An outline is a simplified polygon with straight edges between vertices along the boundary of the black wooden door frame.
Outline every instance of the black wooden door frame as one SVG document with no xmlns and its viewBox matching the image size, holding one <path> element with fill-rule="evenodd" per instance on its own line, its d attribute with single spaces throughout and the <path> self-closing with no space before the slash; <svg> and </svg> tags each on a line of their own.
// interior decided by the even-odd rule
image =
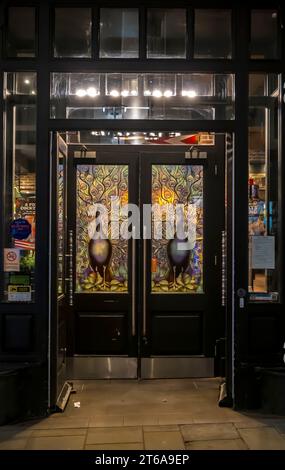
<svg viewBox="0 0 285 470">
<path fill-rule="evenodd" d="M 116 155 L 120 156 L 119 161 L 125 153 L 138 156 L 141 153 L 151 153 L 151 148 L 153 147 L 154 154 L 160 154 L 163 152 L 167 154 L 174 154 L 176 149 L 181 156 L 188 148 L 187 146 L 161 146 L 157 145 L 151 146 L 141 145 L 131 146 L 109 145 L 101 145 L 97 146 L 99 154 L 106 155 L 110 155 L 115 149 L 115 157 L 111 157 L 111 160 L 116 161 Z M 227 370 L 227 378 L 229 385 L 231 384 L 232 364 L 231 360 L 232 342 L 231 333 L 232 317 L 230 307 L 231 309 L 232 303 L 229 298 L 230 294 L 230 282 L 231 274 L 232 248 L 228 243 L 227 254 L 227 272 L 228 278 L 227 282 L 228 290 L 227 295 L 226 324 L 227 332 L 224 332 L 228 342 L 226 366 Z M 229 152 L 226 151 L 226 141 L 232 140 L 231 133 L 222 133 L 216 135 L 217 147 L 213 148 L 210 152 L 214 154 L 219 149 L 223 149 L 225 167 L 228 168 L 232 165 L 233 151 Z M 74 179 L 74 165 L 77 164 L 91 163 L 95 161 L 87 158 L 81 159 L 76 157 L 75 162 L 73 162 L 68 165 L 68 178 Z M 231 220 L 230 215 L 225 213 L 225 221 L 227 225 L 226 229 L 228 233 L 228 240 L 231 241 Z M 52 354 L 50 358 L 51 370 L 55 371 L 56 369 L 55 363 L 56 357 L 55 350 L 55 346 L 51 347 Z M 231 189 L 232 183 L 231 178 L 231 174 L 226 175 L 226 183 L 228 187 L 228 197 L 231 194 Z M 153 123 L 152 129 L 164 131 L 166 126 L 156 122 Z M 88 129 L 83 125 L 86 123 L 81 121 L 76 121 L 82 131 Z M 55 385 L 52 386 L 55 380 L 54 373 L 51 377 L 51 390 L 53 390 L 53 397 L 54 395 Z M 54 278 L 56 274 L 55 269 L 55 262 L 52 263 L 53 268 L 51 272 L 51 277 Z M 196 123 L 196 127 L 194 127 L 192 121 L 191 123 L 192 130 L 189 132 L 195 132 L 200 126 Z M 52 343 L 54 342 L 56 337 L 55 332 L 51 332 L 50 336 Z M 65 122 L 64 132 L 70 130 L 69 122 Z M 72 151 L 79 150 L 81 146 L 71 145 Z M 63 128 L 56 131 L 52 130 L 50 135 L 52 135 L 56 132 L 62 132 Z M 228 213 L 232 206 L 228 198 Z M 171 130 L 171 121 L 167 125 L 167 130 Z M 211 123 L 210 131 L 215 127 L 215 123 Z M 73 206 L 71 209 L 74 218 L 75 210 Z M 137 330 L 142 327 L 138 323 Z M 201 149 L 207 151 L 207 146 Z M 229 162 L 227 162 L 227 157 L 231 158 Z M 70 225 L 74 226 L 74 219 Z M 74 129 L 74 121 L 72 124 L 72 129 Z M 54 166 L 53 172 L 56 171 L 56 167 Z M 69 337 L 73 333 L 69 331 Z M 92 145 L 93 150 L 96 146 Z M 227 135 L 229 139 L 225 139 Z M 49 142 L 53 142 L 51 138 Z M 98 163 L 98 159 L 96 158 L 96 162 Z M 51 154 L 53 153 L 51 148 Z M 139 131 L 138 127 L 136 130 Z"/>
</svg>

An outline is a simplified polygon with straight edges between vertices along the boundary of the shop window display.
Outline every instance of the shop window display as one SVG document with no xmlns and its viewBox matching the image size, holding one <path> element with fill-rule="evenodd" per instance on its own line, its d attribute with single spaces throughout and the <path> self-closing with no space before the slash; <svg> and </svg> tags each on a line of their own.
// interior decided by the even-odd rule
<svg viewBox="0 0 285 470">
<path fill-rule="evenodd" d="M 6 132 L 5 139 L 5 172 L 3 184 L 4 194 L 4 217 L 2 221 L 3 233 L 3 266 L 1 284 L 1 301 L 16 302 L 28 302 L 34 300 L 36 217 L 36 173 L 35 169 L 36 155 L 36 74 L 32 72 L 5 73 L 5 128 Z"/>
</svg>

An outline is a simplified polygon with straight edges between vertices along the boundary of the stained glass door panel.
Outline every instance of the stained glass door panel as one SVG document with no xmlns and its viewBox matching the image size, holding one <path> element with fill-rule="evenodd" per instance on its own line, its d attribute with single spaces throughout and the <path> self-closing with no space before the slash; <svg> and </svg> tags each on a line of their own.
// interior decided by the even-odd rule
<svg viewBox="0 0 285 470">
<path fill-rule="evenodd" d="M 203 293 L 203 165 L 152 165 L 152 232 L 151 255 L 151 267 L 152 277 L 151 292 L 156 294 L 175 293 L 192 294 Z"/>
<path fill-rule="evenodd" d="M 76 166 L 76 293 L 128 293 L 128 241 L 121 236 L 119 228 L 125 220 L 122 209 L 128 202 L 128 183 L 128 165 L 100 165 L 86 164 Z M 111 211 L 112 204 L 119 206 L 119 211 Z"/>
</svg>

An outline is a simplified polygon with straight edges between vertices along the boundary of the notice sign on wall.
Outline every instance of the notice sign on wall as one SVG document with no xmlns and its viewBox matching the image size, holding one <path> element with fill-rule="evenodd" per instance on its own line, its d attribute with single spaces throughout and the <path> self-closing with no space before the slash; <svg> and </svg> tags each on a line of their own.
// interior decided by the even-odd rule
<svg viewBox="0 0 285 470">
<path fill-rule="evenodd" d="M 19 272 L 20 270 L 20 249 L 4 248 L 4 272 Z"/>
<path fill-rule="evenodd" d="M 252 269 L 275 269 L 275 236 L 252 236 Z"/>
<path fill-rule="evenodd" d="M 31 300 L 31 286 L 13 285 L 9 285 L 8 288 L 8 301 L 15 302 L 30 302 Z"/>
</svg>

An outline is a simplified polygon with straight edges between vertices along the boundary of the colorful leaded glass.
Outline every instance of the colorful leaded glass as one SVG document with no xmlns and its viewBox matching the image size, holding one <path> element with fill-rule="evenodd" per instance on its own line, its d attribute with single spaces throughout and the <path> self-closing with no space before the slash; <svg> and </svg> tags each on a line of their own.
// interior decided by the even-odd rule
<svg viewBox="0 0 285 470">
<path fill-rule="evenodd" d="M 107 292 L 118 293 L 127 292 L 128 288 L 128 241 L 119 236 L 111 238 L 111 225 L 112 221 L 111 208 L 112 198 L 118 198 L 121 207 L 128 203 L 128 165 L 77 165 L 76 210 L 76 292 L 92 293 L 97 292 Z M 91 231 L 97 216 L 95 209 L 97 203 L 106 207 L 108 214 L 108 223 L 105 239 L 94 239 Z M 121 213 L 118 218 L 122 218 Z"/>
<path fill-rule="evenodd" d="M 152 165 L 152 204 L 158 207 L 168 205 L 175 208 L 178 204 L 182 206 L 182 218 L 187 238 L 179 238 L 175 231 L 171 240 L 167 235 L 167 218 L 165 214 L 162 219 L 162 234 L 161 238 L 155 236 L 155 211 L 153 211 L 152 226 L 152 260 L 151 264 L 152 276 L 152 293 L 203 293 L 203 166 L 199 165 Z M 176 227 L 177 213 L 175 213 L 174 227 Z"/>
</svg>

